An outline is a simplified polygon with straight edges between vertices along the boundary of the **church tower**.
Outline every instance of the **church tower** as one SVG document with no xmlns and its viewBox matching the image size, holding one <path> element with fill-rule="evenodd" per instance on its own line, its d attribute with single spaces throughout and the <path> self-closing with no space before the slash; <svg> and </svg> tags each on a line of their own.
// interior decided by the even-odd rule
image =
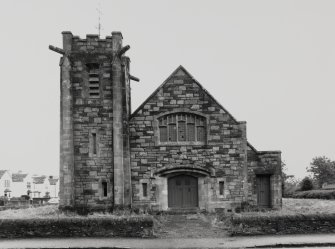
<svg viewBox="0 0 335 249">
<path fill-rule="evenodd" d="M 122 34 L 118 32 L 112 32 L 112 36 L 108 36 L 104 39 L 100 39 L 98 35 L 87 35 L 85 40 L 73 35 L 71 32 L 63 32 L 63 49 L 49 45 L 50 49 L 62 55 L 60 62 L 61 77 L 60 84 L 60 184 L 60 208 L 79 208 L 86 207 L 92 209 L 103 209 L 114 206 L 129 206 L 131 202 L 131 191 L 129 133 L 128 122 L 131 111 L 130 94 L 130 79 L 138 80 L 129 74 L 130 59 L 123 54 L 131 47 L 122 45 Z"/>
</svg>

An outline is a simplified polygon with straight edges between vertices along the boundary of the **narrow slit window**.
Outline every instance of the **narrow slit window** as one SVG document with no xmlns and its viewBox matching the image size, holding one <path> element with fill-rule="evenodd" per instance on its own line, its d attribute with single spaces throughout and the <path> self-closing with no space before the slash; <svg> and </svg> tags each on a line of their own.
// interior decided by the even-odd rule
<svg viewBox="0 0 335 249">
<path fill-rule="evenodd" d="M 103 197 L 107 197 L 108 195 L 108 189 L 107 182 L 103 181 L 105 182 L 102 182 L 102 191 Z"/>
<path fill-rule="evenodd" d="M 220 195 L 224 195 L 224 181 L 220 181 L 219 184 L 219 193 Z"/>
<path fill-rule="evenodd" d="M 97 153 L 97 138 L 96 133 L 92 133 L 92 144 L 93 154 L 96 155 Z"/>
<path fill-rule="evenodd" d="M 147 197 L 148 193 L 147 188 L 147 183 L 142 183 L 142 187 L 143 197 Z"/>
</svg>

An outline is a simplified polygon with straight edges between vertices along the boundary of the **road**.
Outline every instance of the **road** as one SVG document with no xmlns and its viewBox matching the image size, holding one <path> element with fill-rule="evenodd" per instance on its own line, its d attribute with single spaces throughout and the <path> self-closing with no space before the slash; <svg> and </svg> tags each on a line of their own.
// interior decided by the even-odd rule
<svg viewBox="0 0 335 249">
<path fill-rule="evenodd" d="M 325 245 L 325 244 L 332 245 L 335 249 L 335 234 L 314 234 L 312 235 L 293 235 L 271 236 L 236 237 L 222 238 L 201 238 L 155 239 L 118 238 L 58 238 L 40 239 L 36 238 L 30 239 L 0 240 L 0 248 L 149 248 L 147 249 L 156 248 L 221 248 L 251 248 L 255 246 L 266 246 L 270 247 L 277 244 L 288 245 L 312 245 L 317 248 L 316 244 Z"/>
</svg>

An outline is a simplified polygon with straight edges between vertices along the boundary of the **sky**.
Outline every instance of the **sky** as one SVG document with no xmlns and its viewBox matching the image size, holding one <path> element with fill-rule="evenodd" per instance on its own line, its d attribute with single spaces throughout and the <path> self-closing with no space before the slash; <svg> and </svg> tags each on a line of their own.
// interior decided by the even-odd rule
<svg viewBox="0 0 335 249">
<path fill-rule="evenodd" d="M 17 1 L 1 1 L 0 16 L 0 56 L 1 88 L 0 109 L 1 117 L 0 128 L 2 132 L 0 142 L 1 169 L 8 169 L 14 172 L 19 170 L 39 174 L 59 174 L 60 71 L 59 66 L 60 55 L 47 49 L 49 44 L 62 47 L 61 31 L 70 31 L 84 39 L 87 34 L 98 34 L 98 8 L 101 8 L 101 38 L 111 35 L 111 31 L 122 31 L 125 45 L 130 45 L 131 49 L 127 53 L 131 60 L 131 74 L 141 79 L 140 83 L 132 82 L 132 110 L 136 108 L 181 64 L 239 121 L 247 121 L 247 139 L 257 150 L 280 150 L 289 173 L 301 178 L 307 174 L 306 169 L 314 157 L 323 155 L 335 160 L 335 69 L 335 1 L 285 0 L 275 1 L 247 0 L 215 1 L 177 0 L 161 1 L 153 0 L 129 1 L 65 0 Z"/>
</svg>

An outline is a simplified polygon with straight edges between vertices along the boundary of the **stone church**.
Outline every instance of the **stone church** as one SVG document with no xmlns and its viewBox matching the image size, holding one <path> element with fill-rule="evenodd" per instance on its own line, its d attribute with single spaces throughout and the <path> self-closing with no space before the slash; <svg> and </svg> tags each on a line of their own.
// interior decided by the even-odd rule
<svg viewBox="0 0 335 249">
<path fill-rule="evenodd" d="M 71 32 L 63 32 L 63 48 L 48 46 L 52 50 L 61 54 L 60 67 L 61 74 L 60 87 L 61 91 L 60 136 L 60 208 L 79 208 L 86 207 L 97 210 L 120 206 L 157 210 L 197 210 L 233 212 L 237 208 L 246 203 L 268 208 L 280 208 L 282 203 L 281 178 L 281 151 L 258 151 L 246 140 L 246 122 L 237 120 L 219 103 L 204 88 L 184 67 L 180 66 L 152 93 L 142 105 L 132 112 L 131 103 L 130 82 L 138 79 L 130 74 L 130 60 L 125 54 L 130 47 L 122 45 L 122 33 L 116 32 L 102 40 L 96 35 L 87 35 L 85 40 L 71 34 Z"/>
</svg>

